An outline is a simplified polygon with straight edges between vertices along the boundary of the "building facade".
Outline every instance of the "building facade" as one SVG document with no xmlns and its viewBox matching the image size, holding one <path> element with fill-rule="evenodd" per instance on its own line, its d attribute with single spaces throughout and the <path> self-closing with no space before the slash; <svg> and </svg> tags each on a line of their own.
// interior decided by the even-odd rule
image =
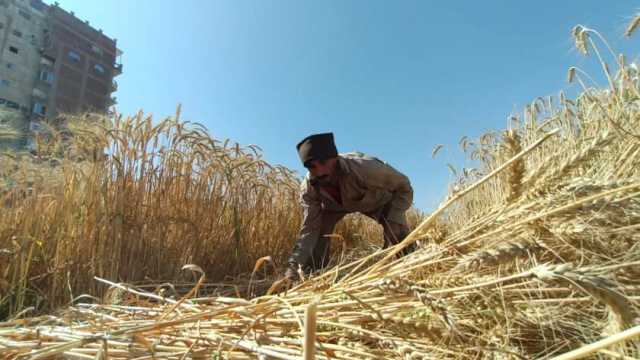
<svg viewBox="0 0 640 360">
<path fill-rule="evenodd" d="M 43 117 L 54 117 L 61 113 L 74 113 L 88 111 L 105 113 L 116 102 L 112 94 L 118 89 L 114 78 L 122 73 L 121 52 L 117 47 L 116 41 L 75 16 L 74 12 L 67 12 L 56 3 L 49 5 L 39 0 L 0 0 L 0 107 L 19 113 L 25 118 L 22 124 L 17 125 L 27 138 L 30 131 L 37 130 L 39 122 Z"/>
</svg>

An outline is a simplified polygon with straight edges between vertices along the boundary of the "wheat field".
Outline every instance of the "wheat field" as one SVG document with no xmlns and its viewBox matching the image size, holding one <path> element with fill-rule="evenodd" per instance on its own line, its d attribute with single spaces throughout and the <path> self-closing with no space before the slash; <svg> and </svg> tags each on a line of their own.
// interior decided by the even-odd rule
<svg viewBox="0 0 640 360">
<path fill-rule="evenodd" d="M 206 271 L 211 281 L 228 280 L 249 272 L 259 258 L 269 255 L 276 266 L 283 267 L 295 241 L 301 220 L 298 176 L 282 166 L 273 166 L 262 159 L 261 150 L 253 144 L 242 148 L 239 144 L 212 139 L 200 124 L 179 121 L 179 108 L 176 116 L 155 124 L 141 113 L 134 117 L 109 119 L 99 115 L 69 116 L 39 135 L 35 152 L 5 153 L 0 158 L 2 215 L 0 224 L 0 316 L 9 317 L 29 307 L 37 312 L 50 311 L 82 294 L 101 296 L 106 288 L 93 280 L 94 276 L 126 282 L 153 283 L 191 281 L 193 276 L 180 270 L 184 264 L 195 263 Z M 377 238 L 381 230 L 361 218 L 353 217 L 338 227 L 338 235 L 351 242 L 366 238 Z M 275 275 L 271 268 L 267 275 Z"/>
<path fill-rule="evenodd" d="M 195 140 L 205 138 L 197 126 L 188 132 L 176 121 L 155 126 L 139 117 L 120 124 L 106 132 L 118 141 L 107 141 L 109 160 L 93 159 L 108 165 L 108 181 L 74 182 L 83 170 L 90 181 L 93 162 L 81 170 L 60 166 L 66 180 L 60 184 L 60 194 L 75 201 L 54 206 L 35 196 L 23 213 L 49 214 L 48 224 L 36 224 L 16 214 L 0 226 L 3 240 L 11 226 L 47 232 L 56 248 L 38 253 L 39 248 L 51 245 L 21 238 L 24 261 L 11 261 L 18 264 L 39 264 L 36 255 L 74 259 L 90 258 L 103 268 L 80 268 L 80 262 L 56 264 L 62 269 L 52 268 L 51 295 L 60 296 L 81 282 L 91 292 L 110 285 L 113 295 L 108 301 L 77 299 L 55 315 L 31 317 L 16 316 L 0 324 L 0 349 L 10 357 L 53 358 L 61 355 L 69 358 L 348 359 L 518 359 L 638 358 L 640 352 L 640 141 L 640 68 L 612 51 L 596 31 L 580 25 L 572 31 L 577 49 L 601 64 L 608 86 L 587 86 L 579 69 L 570 67 L 568 79 L 581 89 L 574 100 L 563 96 L 535 100 L 501 132 L 488 133 L 475 140 L 463 138 L 460 145 L 479 166 L 463 170 L 440 207 L 421 221 L 402 243 L 392 248 L 344 256 L 335 266 L 290 288 L 276 281 L 267 294 L 255 297 L 202 295 L 203 286 L 213 274 L 207 255 L 187 257 L 179 239 L 192 235 L 199 249 L 232 244 L 242 247 L 258 262 L 242 264 L 247 268 L 254 266 L 252 280 L 289 248 L 275 241 L 250 248 L 235 229 L 250 231 L 263 241 L 291 236 L 299 211 L 287 198 L 295 195 L 295 180 L 290 172 L 261 163 L 258 155 L 249 149 Z M 193 278 L 189 292 L 177 298 L 119 282 L 125 271 L 153 272 L 158 279 L 179 272 L 181 264 Z M 134 143 L 118 137 L 122 127 L 145 134 L 176 132 L 175 144 L 140 135 Z M 12 268 L 9 286 L 27 282 L 31 268 Z M 188 212 L 220 211 L 213 216 L 193 215 L 200 233 L 178 218 Z M 198 208 L 178 208 L 195 194 L 208 194 Z M 395 256 L 405 245 L 419 240 L 419 250 L 403 258 Z M 218 239 L 199 238 L 218 228 L 208 220 L 228 224 Z M 96 151 L 79 144 L 68 156 L 86 158 Z M 141 155 L 168 145 L 181 155 L 165 151 L 149 159 Z M 173 176 L 156 177 L 152 169 L 162 163 Z M 89 207 L 96 207 L 109 216 L 84 217 Z M 229 206 L 223 212 L 210 205 L 222 196 Z M 271 219 L 254 225 L 243 223 L 249 215 Z M 123 242 L 130 232 L 143 238 L 133 244 Z M 220 165 L 230 173 L 226 179 L 211 169 Z M 640 15 L 629 25 L 626 36 L 631 36 L 640 20 Z M 213 151 L 221 151 L 220 164 L 209 163 Z M 155 220 L 148 231 L 139 212 Z M 236 180 L 239 167 L 253 176 Z M 94 136 L 90 127 L 78 131 Z M 136 262 L 148 267 L 133 271 Z M 251 199 L 252 205 L 232 200 Z M 5 201 L 17 201 L 13 192 Z M 96 239 L 85 244 L 77 238 Z M 90 221 L 79 225 L 78 216 Z M 237 264 L 235 258 L 223 264 Z"/>
</svg>

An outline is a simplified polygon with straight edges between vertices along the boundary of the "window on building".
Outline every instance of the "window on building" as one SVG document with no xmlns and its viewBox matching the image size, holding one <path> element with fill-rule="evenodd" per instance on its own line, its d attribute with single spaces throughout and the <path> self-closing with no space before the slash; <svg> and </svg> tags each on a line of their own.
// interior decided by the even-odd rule
<svg viewBox="0 0 640 360">
<path fill-rule="evenodd" d="M 102 49 L 94 44 L 92 44 L 90 45 L 92 52 L 93 52 L 98 55 L 102 55 Z"/>
<path fill-rule="evenodd" d="M 81 58 L 79 54 L 72 50 L 71 49 L 68 53 L 68 58 L 75 62 L 80 62 L 81 60 Z"/>
<path fill-rule="evenodd" d="M 9 51 L 15 54 L 18 54 L 19 51 L 17 47 L 11 46 L 9 47 Z"/>
<path fill-rule="evenodd" d="M 16 66 L 12 63 L 7 63 L 6 65 L 8 69 L 14 69 L 15 67 Z"/>
<path fill-rule="evenodd" d="M 41 103 L 37 102 L 33 104 L 33 107 L 32 112 L 39 115 L 43 115 L 44 116 L 46 112 L 46 106 Z"/>
<path fill-rule="evenodd" d="M 94 66 L 94 70 L 98 73 L 102 75 L 103 74 L 107 71 L 105 69 L 102 65 L 98 64 L 95 64 Z"/>
<path fill-rule="evenodd" d="M 31 15 L 25 11 L 21 9 L 20 9 L 18 13 L 20 13 L 18 14 L 27 20 L 30 20 L 31 19 Z"/>
<path fill-rule="evenodd" d="M 42 128 L 42 124 L 41 126 L 40 122 L 35 119 L 33 119 L 29 124 L 29 130 L 32 131 L 40 131 Z"/>
<path fill-rule="evenodd" d="M 51 72 L 47 70 L 41 70 L 39 75 L 39 79 L 49 84 L 53 84 L 54 78 L 54 74 Z"/>
<path fill-rule="evenodd" d="M 0 23 L 0 28 L 1 30 L 4 26 L 4 24 L 2 23 Z"/>
<path fill-rule="evenodd" d="M 7 99 L 6 106 L 9 108 L 13 109 L 18 110 L 20 109 L 20 105 L 17 103 L 12 101 L 8 101 Z"/>
<path fill-rule="evenodd" d="M 3 87 L 8 87 L 12 84 L 11 83 L 10 81 L 6 79 L 2 79 L 1 81 L 0 79 L 0 85 Z"/>
<path fill-rule="evenodd" d="M 21 32 L 17 30 L 13 30 L 12 34 L 17 37 L 22 37 L 22 33 Z"/>
</svg>

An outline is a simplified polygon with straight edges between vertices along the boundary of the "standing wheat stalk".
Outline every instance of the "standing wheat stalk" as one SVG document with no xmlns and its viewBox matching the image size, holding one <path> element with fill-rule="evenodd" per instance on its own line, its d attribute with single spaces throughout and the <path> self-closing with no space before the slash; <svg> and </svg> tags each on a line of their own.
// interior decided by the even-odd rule
<svg viewBox="0 0 640 360">
<path fill-rule="evenodd" d="M 510 166 L 508 174 L 508 185 L 509 185 L 507 197 L 507 203 L 511 203 L 517 200 L 520 196 L 522 192 L 522 182 L 525 171 L 525 165 L 524 161 L 521 157 Z M 503 137 L 506 148 L 510 157 L 513 157 L 522 151 L 521 140 L 520 136 L 516 130 L 507 130 Z"/>
<path fill-rule="evenodd" d="M 317 309 L 317 305 L 318 299 L 315 299 L 308 305 L 305 311 L 304 337 L 303 352 L 303 360 L 315 360 L 315 351 L 316 329 Z"/>
<path fill-rule="evenodd" d="M 554 135 L 558 133 L 561 129 L 554 129 L 532 144 L 517 155 L 497 168 L 493 171 L 466 189 L 453 196 L 428 217 L 401 242 L 393 247 L 393 250 L 377 263 L 371 267 L 368 274 L 372 274 L 382 267 L 387 262 L 394 257 L 408 245 L 413 243 L 418 239 L 420 234 L 427 230 L 445 210 L 470 192 L 486 182 L 523 157 Z"/>
</svg>

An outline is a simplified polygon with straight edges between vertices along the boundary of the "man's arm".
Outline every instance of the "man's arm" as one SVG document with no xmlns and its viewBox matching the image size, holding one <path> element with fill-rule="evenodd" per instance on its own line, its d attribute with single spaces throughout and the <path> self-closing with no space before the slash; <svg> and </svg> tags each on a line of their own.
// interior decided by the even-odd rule
<svg viewBox="0 0 640 360">
<path fill-rule="evenodd" d="M 400 224 L 405 223 L 405 211 L 411 207 L 413 200 L 413 190 L 410 181 L 407 176 L 398 171 L 386 163 L 374 157 L 367 157 L 357 161 L 359 162 L 358 171 L 364 183 L 368 186 L 386 190 L 391 192 L 392 196 L 386 216 L 388 220 Z"/>
<path fill-rule="evenodd" d="M 297 265 L 306 266 L 310 259 L 314 248 L 317 242 L 320 232 L 322 217 L 322 211 L 320 199 L 315 188 L 309 184 L 308 178 L 304 178 L 301 187 L 301 202 L 303 213 L 303 219 L 298 240 L 288 261 L 290 266 L 297 268 Z"/>
</svg>

